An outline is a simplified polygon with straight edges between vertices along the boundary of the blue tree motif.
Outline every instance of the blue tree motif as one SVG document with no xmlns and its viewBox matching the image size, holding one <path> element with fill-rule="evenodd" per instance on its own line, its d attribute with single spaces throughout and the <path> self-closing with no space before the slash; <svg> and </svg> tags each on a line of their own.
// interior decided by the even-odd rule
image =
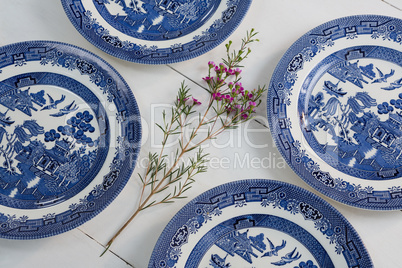
<svg viewBox="0 0 402 268">
<path fill-rule="evenodd" d="M 85 148 L 80 148 L 76 153 L 76 157 L 70 157 L 70 161 L 60 166 L 59 171 L 58 169 L 58 174 L 62 177 L 63 181 L 61 184 L 66 181 L 67 182 L 66 186 L 71 183 L 75 183 L 79 181 L 80 178 L 86 175 L 89 171 L 91 166 L 94 159 L 90 155 L 86 154 Z"/>
<path fill-rule="evenodd" d="M 67 125 L 58 127 L 57 132 L 53 129 L 45 133 L 45 142 L 54 141 L 61 138 L 60 132 L 64 136 L 69 136 L 73 138 L 76 143 L 84 145 L 87 145 L 91 147 L 95 144 L 93 139 L 84 134 L 88 132 L 93 133 L 96 129 L 89 123 L 93 120 L 93 116 L 87 111 L 82 112 L 84 113 L 79 112 L 74 116 L 67 120 Z"/>
<path fill-rule="evenodd" d="M 96 129 L 90 124 L 94 117 L 87 111 L 79 112 L 67 120 L 67 125 L 57 127 L 58 130 L 52 129 L 45 133 L 45 141 L 48 142 L 58 141 L 64 136 L 70 137 L 73 141 L 69 145 L 70 149 L 74 147 L 74 144 L 82 144 L 79 148 L 73 152 L 69 152 L 67 156 L 70 160 L 60 166 L 57 173 L 62 180 L 61 185 L 65 182 L 67 187 L 71 183 L 75 183 L 79 181 L 79 179 L 89 172 L 92 163 L 96 157 L 96 150 L 86 153 L 86 146 L 93 147 L 96 142 L 92 140 L 92 138 L 87 136 L 86 133 L 93 133 Z M 62 139 L 67 141 L 65 138 Z"/>
<path fill-rule="evenodd" d="M 355 96 L 348 98 L 346 104 L 342 104 L 338 96 L 330 98 L 320 110 L 321 105 L 320 106 L 316 105 L 314 107 L 318 106 L 317 109 L 320 112 L 317 112 L 315 118 L 312 118 L 311 123 L 313 129 L 317 126 L 329 131 L 329 132 L 333 137 L 333 139 L 341 138 L 345 142 L 352 143 L 349 130 L 350 125 L 354 123 L 357 119 L 356 114 L 362 113 L 366 109 L 377 105 L 376 100 L 369 96 L 368 92 L 357 92 Z M 319 92 L 317 96 L 311 97 L 314 99 L 318 99 L 321 103 L 322 97 Z M 339 133 L 334 132 L 337 125 L 340 129 Z"/>
<path fill-rule="evenodd" d="M 185 3 L 180 6 L 177 10 L 178 13 L 189 21 L 195 20 L 198 19 L 199 15 L 199 5 L 201 4 L 200 1 L 195 1 L 196 3 L 193 2 L 189 3 Z"/>
<path fill-rule="evenodd" d="M 388 114 L 388 113 L 393 111 L 395 109 L 386 102 L 384 102 L 382 103 L 377 106 L 378 110 L 378 113 L 381 114 Z"/>
<path fill-rule="evenodd" d="M 314 117 L 314 114 L 320 111 L 322 107 L 324 105 L 323 101 L 324 97 L 322 92 L 320 92 L 316 95 L 314 96 L 312 95 L 309 101 L 308 110 L 308 115 Z"/>
<path fill-rule="evenodd" d="M 47 142 L 51 141 L 55 141 L 55 140 L 60 138 L 61 137 L 59 133 L 58 133 L 53 129 L 49 130 L 51 131 L 45 133 L 45 139 L 43 139 Z"/>
<path fill-rule="evenodd" d="M 319 268 L 315 265 L 314 265 L 313 261 L 309 260 L 306 262 L 303 261 L 298 264 L 300 265 L 293 267 L 296 268 Z"/>
<path fill-rule="evenodd" d="M 92 133 L 96 130 L 95 129 L 90 123 L 92 121 L 93 117 L 88 111 L 84 111 L 83 113 L 80 112 L 76 114 L 76 117 L 72 117 L 71 119 L 67 121 L 67 123 L 77 130 L 74 134 L 74 138 L 76 139 L 78 143 L 87 144 L 92 147 L 94 144 L 91 138 L 88 137 L 83 133 L 88 132 Z"/>
<path fill-rule="evenodd" d="M 381 104 L 380 104 L 377 106 L 379 115 L 380 114 L 386 114 L 389 112 L 394 112 L 394 106 L 396 110 L 397 109 L 401 110 L 402 108 L 402 93 L 401 93 L 397 96 L 400 98 L 396 99 L 391 99 L 389 103 L 388 102 L 384 102 Z"/>
<path fill-rule="evenodd" d="M 18 153 L 21 149 L 23 143 L 30 141 L 31 138 L 39 135 L 44 133 L 44 128 L 38 124 L 37 124 L 35 120 L 28 120 L 23 122 L 23 124 L 15 126 L 13 133 L 8 133 L 6 129 L 0 126 L 0 144 L 5 136 L 6 140 L 6 144 L 0 146 L 0 155 L 4 157 L 4 161 L 2 165 L 8 173 L 13 174 L 16 172 L 16 168 L 13 166 L 14 160 L 13 160 L 15 153 Z"/>
</svg>

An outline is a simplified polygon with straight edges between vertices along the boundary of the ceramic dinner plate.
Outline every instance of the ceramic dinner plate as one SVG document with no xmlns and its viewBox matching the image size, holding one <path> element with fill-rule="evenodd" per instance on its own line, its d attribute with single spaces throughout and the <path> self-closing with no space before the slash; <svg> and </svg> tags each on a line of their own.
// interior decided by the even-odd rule
<svg viewBox="0 0 402 268">
<path fill-rule="evenodd" d="M 91 43 L 109 54 L 124 60 L 148 64 L 164 64 L 182 61 L 198 56 L 210 50 L 225 40 L 240 23 L 247 12 L 252 0 L 198 0 L 192 1 L 184 0 L 61 0 L 66 13 L 69 18 L 78 31 Z"/>
<path fill-rule="evenodd" d="M 148 268 L 165 267 L 196 267 L 209 268 L 244 267 L 289 267 L 293 268 L 316 267 L 373 267 L 370 258 L 357 233 L 344 217 L 328 203 L 319 197 L 299 187 L 282 182 L 269 180 L 255 179 L 232 182 L 216 187 L 198 196 L 181 209 L 167 225 L 156 244 Z"/>
<path fill-rule="evenodd" d="M 135 165 L 141 134 L 140 116 L 134 96 L 123 79 L 110 65 L 90 52 L 68 44 L 44 41 L 30 41 L 0 47 L 0 238 L 29 239 L 45 237 L 61 233 L 74 228 L 92 218 L 110 203 L 122 189 L 128 180 Z"/>
<path fill-rule="evenodd" d="M 364 209 L 385 210 L 402 209 L 402 36 L 402 21 L 395 18 L 371 15 L 362 15 L 337 19 L 321 25 L 305 34 L 292 45 L 282 58 L 273 74 L 268 95 L 268 116 L 272 135 L 280 152 L 297 174 L 318 191 L 340 202 Z"/>
</svg>

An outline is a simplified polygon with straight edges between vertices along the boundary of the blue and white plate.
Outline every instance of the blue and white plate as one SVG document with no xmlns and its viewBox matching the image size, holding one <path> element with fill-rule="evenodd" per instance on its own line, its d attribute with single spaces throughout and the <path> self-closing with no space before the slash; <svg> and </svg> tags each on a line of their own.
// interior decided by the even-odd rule
<svg viewBox="0 0 402 268">
<path fill-rule="evenodd" d="M 205 53 L 224 41 L 238 26 L 247 12 L 252 0 L 197 0 L 193 1 L 185 0 L 72 0 L 61 0 L 66 13 L 69 18 L 78 31 L 89 41 L 100 49 L 114 56 L 124 60 L 147 64 L 167 64 L 187 60 Z"/>
<path fill-rule="evenodd" d="M 277 181 L 256 179 L 233 182 L 216 187 L 198 196 L 181 209 L 168 224 L 157 242 L 150 260 L 148 268 L 187 267 L 217 268 L 234 267 L 289 267 L 293 268 L 336 267 L 372 267 L 371 260 L 363 244 L 355 230 L 339 212 L 328 203 L 319 197 L 299 187 Z"/>
<path fill-rule="evenodd" d="M 360 208 L 378 210 L 402 209 L 402 20 L 390 17 L 371 15 L 362 15 L 342 18 L 321 25 L 305 34 L 293 44 L 280 61 L 272 77 L 268 95 L 268 117 L 272 135 L 280 152 L 297 174 L 315 189 L 337 201 Z"/>
<path fill-rule="evenodd" d="M 0 238 L 25 239 L 40 238 L 58 234 L 74 228 L 95 216 L 113 200 L 126 184 L 134 168 L 140 145 L 141 132 L 140 115 L 134 96 L 123 78 L 106 62 L 90 52 L 68 44 L 45 41 L 32 41 L 8 45 L 0 48 Z"/>
</svg>

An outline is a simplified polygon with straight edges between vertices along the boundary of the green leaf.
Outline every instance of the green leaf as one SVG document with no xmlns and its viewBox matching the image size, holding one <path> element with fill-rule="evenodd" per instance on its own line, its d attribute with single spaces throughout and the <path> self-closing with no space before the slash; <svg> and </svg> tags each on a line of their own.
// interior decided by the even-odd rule
<svg viewBox="0 0 402 268">
<path fill-rule="evenodd" d="M 156 203 L 156 201 L 152 201 L 152 202 L 142 208 L 141 210 L 144 210 Z"/>
<path fill-rule="evenodd" d="M 140 179 L 142 184 L 145 185 L 145 182 L 142 176 L 140 175 L 142 174 L 137 173 L 137 175 L 138 175 Z"/>
<path fill-rule="evenodd" d="M 188 197 L 186 196 L 178 196 L 174 198 L 178 199 L 185 199 Z"/>
</svg>

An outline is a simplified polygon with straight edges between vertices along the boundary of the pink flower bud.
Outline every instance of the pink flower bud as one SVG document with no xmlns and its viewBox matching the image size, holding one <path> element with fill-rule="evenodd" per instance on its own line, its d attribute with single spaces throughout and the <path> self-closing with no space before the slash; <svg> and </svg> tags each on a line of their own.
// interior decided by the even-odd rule
<svg viewBox="0 0 402 268">
<path fill-rule="evenodd" d="M 193 104 L 196 105 L 201 105 L 201 102 L 196 99 L 193 97 L 192 96 Z"/>
<path fill-rule="evenodd" d="M 234 70 L 236 76 L 237 76 L 243 71 L 241 69 L 237 68 Z"/>
<path fill-rule="evenodd" d="M 221 93 L 217 92 L 212 94 L 212 98 L 215 100 L 221 101 L 222 100 L 222 96 Z"/>
<path fill-rule="evenodd" d="M 234 75 L 235 73 L 235 71 L 231 69 L 230 68 L 227 72 L 228 75 Z"/>
<path fill-rule="evenodd" d="M 201 78 L 208 83 L 215 77 L 208 77 L 210 76 L 207 77 Z"/>
</svg>

